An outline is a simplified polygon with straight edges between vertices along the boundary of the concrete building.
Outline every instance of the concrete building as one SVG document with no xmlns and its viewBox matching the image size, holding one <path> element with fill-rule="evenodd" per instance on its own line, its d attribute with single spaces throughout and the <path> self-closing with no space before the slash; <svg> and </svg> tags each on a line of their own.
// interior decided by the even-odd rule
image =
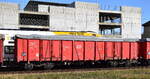
<svg viewBox="0 0 150 79">
<path fill-rule="evenodd" d="M 150 38 L 150 21 L 147 22 L 143 24 L 144 28 L 144 32 L 142 36 L 142 38 Z"/>
<path fill-rule="evenodd" d="M 18 29 L 19 20 L 18 16 L 19 18 L 19 8 L 18 4 L 10 3 L 0 3 L 0 29 Z"/>
<path fill-rule="evenodd" d="M 89 31 L 99 33 L 105 36 L 106 37 L 128 38 L 141 38 L 141 9 L 139 8 L 122 6 L 119 11 L 104 10 L 100 9 L 100 5 L 96 4 L 97 3 L 78 2 L 74 2 L 70 4 L 66 4 L 49 2 L 33 1 L 29 1 L 29 2 L 24 9 L 25 10 L 19 10 L 19 8 L 18 4 L 6 3 L 0 3 L 0 17 L 2 18 L 0 21 L 0 29 L 11 29 L 30 30 L 35 30 L 54 31 Z"/>
</svg>

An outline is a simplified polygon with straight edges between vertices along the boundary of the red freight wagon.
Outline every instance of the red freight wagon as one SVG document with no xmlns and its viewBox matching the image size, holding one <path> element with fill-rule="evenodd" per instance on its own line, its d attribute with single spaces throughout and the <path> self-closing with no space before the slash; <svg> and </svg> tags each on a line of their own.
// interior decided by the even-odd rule
<svg viewBox="0 0 150 79">
<path fill-rule="evenodd" d="M 95 42 L 93 41 L 86 41 L 85 44 L 85 50 L 84 57 L 85 55 L 84 60 L 90 60 L 94 61 L 95 53 Z"/>
<path fill-rule="evenodd" d="M 52 46 L 52 41 L 46 40 L 40 40 L 39 42 L 39 46 L 40 50 L 39 55 L 40 61 L 50 61 L 50 58 L 52 54 L 52 48 L 51 50 Z"/>
<path fill-rule="evenodd" d="M 23 61 L 27 61 L 28 59 L 27 58 L 27 54 L 28 50 L 26 49 L 28 49 L 27 44 L 27 39 L 17 39 L 16 42 L 16 50 L 17 48 L 16 53 L 17 62 Z M 17 47 L 18 46 L 20 47 Z"/>
<path fill-rule="evenodd" d="M 39 40 L 34 39 L 36 40 L 31 39 L 32 40 L 28 39 L 30 40 L 27 40 L 27 50 L 28 54 L 27 52 L 28 61 L 39 61 L 39 56 L 40 58 L 39 54 L 41 53 L 39 53 L 40 51 L 39 47 L 40 48 L 39 44 Z"/>
<path fill-rule="evenodd" d="M 142 65 L 150 65 L 150 38 L 144 38 L 146 39 L 142 39 L 139 44 L 139 52 L 140 50 L 139 56 L 139 60 L 141 60 L 140 63 L 141 61 Z"/>
<path fill-rule="evenodd" d="M 96 58 L 95 60 L 97 61 L 100 60 L 104 60 L 105 56 L 105 46 L 104 48 L 105 42 L 98 42 L 97 40 L 96 45 L 96 52 L 95 57 L 96 55 L 95 59 Z"/>
<path fill-rule="evenodd" d="M 113 42 L 115 43 L 114 47 L 115 45 L 114 50 L 114 59 L 121 59 L 122 58 L 121 54 L 122 56 L 122 42 Z"/>
<path fill-rule="evenodd" d="M 3 37 L 1 35 L 0 40 L 0 64 L 4 63 L 3 62 L 3 55 L 4 57 L 3 52 Z"/>
<path fill-rule="evenodd" d="M 135 41 L 126 41 L 122 43 L 122 59 L 124 59 L 133 60 L 134 58 L 134 60 L 139 58 L 139 42 Z"/>
<path fill-rule="evenodd" d="M 144 40 L 146 41 L 141 42 L 141 53 L 140 54 L 142 58 L 149 60 L 150 58 L 150 39 L 148 38 L 146 39 Z"/>
<path fill-rule="evenodd" d="M 17 54 L 16 52 L 17 60 L 18 62 L 23 61 L 29 61 L 27 62 L 34 61 L 39 61 L 39 51 L 40 53 L 39 48 L 39 40 L 32 40 L 28 39 L 30 40 L 24 39 L 17 39 Z"/>
<path fill-rule="evenodd" d="M 73 48 L 72 41 L 67 41 L 63 40 L 61 44 L 62 44 L 60 51 L 61 51 L 62 57 L 62 61 L 72 61 L 72 54 Z M 54 51 L 53 53 L 55 53 Z"/>
<path fill-rule="evenodd" d="M 130 45 L 131 43 L 130 48 L 130 59 L 138 59 L 139 49 L 139 44 L 138 43 L 140 42 L 131 42 Z"/>
<path fill-rule="evenodd" d="M 122 58 L 123 60 L 130 59 L 130 42 L 122 42 Z"/>
<path fill-rule="evenodd" d="M 131 64 L 135 64 L 137 61 L 139 57 L 139 40 L 137 39 L 124 39 L 126 40 L 122 39 L 123 40 L 119 39 L 114 39 L 116 40 L 111 39 L 107 39 L 103 40 L 104 43 L 100 46 L 104 46 L 100 48 L 104 49 L 104 51 L 101 51 L 102 52 L 99 54 L 97 52 L 100 52 L 100 51 L 100 50 L 96 52 L 96 56 L 96 60 L 97 59 L 103 60 L 111 64 L 112 65 L 118 66 L 116 65 L 120 64 L 124 64 L 127 65 Z M 99 55 L 103 55 L 104 57 L 104 59 L 97 58 L 99 57 Z M 101 41 L 100 39 L 99 41 Z M 99 47 L 98 45 L 97 47 Z M 124 63 L 128 63 L 126 64 Z"/>
<path fill-rule="evenodd" d="M 147 41 L 146 44 L 146 50 L 145 55 L 146 59 L 150 59 L 150 41 Z"/>
<path fill-rule="evenodd" d="M 83 61 L 84 59 L 84 52 L 85 46 L 84 48 L 85 42 L 81 41 L 74 41 L 73 44 L 73 61 Z"/>
<path fill-rule="evenodd" d="M 113 60 L 114 58 L 114 42 L 105 42 L 105 60 Z"/>
<path fill-rule="evenodd" d="M 16 38 L 16 59 L 18 63 L 23 63 L 28 66 L 26 67 L 31 67 L 34 65 L 43 65 L 47 67 L 51 67 L 53 63 L 57 64 L 64 63 L 83 62 L 100 62 L 102 61 L 107 63 L 107 62 L 111 63 L 115 61 L 119 61 L 117 63 L 119 64 L 120 61 L 121 64 L 122 60 L 128 61 L 135 60 L 139 57 L 138 56 L 139 53 L 138 48 L 139 46 L 137 40 L 132 40 L 114 39 L 102 39 L 94 37 L 89 37 L 71 36 L 36 36 L 38 35 L 30 36 L 26 36 L 18 35 Z"/>
<path fill-rule="evenodd" d="M 146 58 L 147 54 L 146 56 L 147 48 L 146 44 L 147 42 L 142 41 L 140 42 L 139 43 L 139 52 L 138 57 L 142 59 L 146 59 Z"/>
<path fill-rule="evenodd" d="M 61 61 L 62 57 L 61 59 L 62 54 L 60 53 L 62 53 L 61 49 L 62 51 L 61 45 L 62 47 L 62 41 L 56 40 L 51 41 L 52 44 L 51 45 L 51 55 L 52 53 L 51 57 L 52 61 Z M 54 52 L 56 53 L 53 53 Z"/>
</svg>

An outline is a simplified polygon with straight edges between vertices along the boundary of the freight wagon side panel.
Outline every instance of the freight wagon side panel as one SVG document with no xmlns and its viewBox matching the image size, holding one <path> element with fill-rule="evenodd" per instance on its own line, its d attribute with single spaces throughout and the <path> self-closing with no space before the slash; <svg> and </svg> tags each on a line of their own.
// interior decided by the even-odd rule
<svg viewBox="0 0 150 79">
<path fill-rule="evenodd" d="M 147 46 L 147 42 L 142 42 L 140 50 L 140 57 L 145 58 L 143 59 L 147 59 L 147 51 L 148 47 Z M 148 51 L 149 53 L 150 51 L 150 50 Z M 149 54 L 150 56 L 150 53 Z"/>
<path fill-rule="evenodd" d="M 115 42 L 115 48 L 114 46 L 115 50 L 114 55 L 114 59 L 121 59 L 122 47 L 122 43 L 120 42 Z"/>
<path fill-rule="evenodd" d="M 1 38 L 0 43 L 0 63 L 4 62 L 3 61 L 3 40 Z"/>
<path fill-rule="evenodd" d="M 28 61 L 39 61 L 39 51 L 40 53 L 39 48 L 39 40 L 30 40 L 29 38 L 28 43 Z"/>
<path fill-rule="evenodd" d="M 99 60 L 104 60 L 104 52 L 105 54 L 104 49 L 104 42 L 96 42 L 96 56 L 95 54 L 96 58 L 95 56 L 96 59 L 94 59 L 98 61 Z"/>
<path fill-rule="evenodd" d="M 122 45 L 122 59 L 130 59 L 130 42 L 123 42 Z"/>
<path fill-rule="evenodd" d="M 82 41 L 74 41 L 73 44 L 73 61 L 83 61 L 84 49 L 84 42 Z"/>
<path fill-rule="evenodd" d="M 146 51 L 147 47 L 146 49 L 146 43 L 144 42 L 139 42 L 139 52 L 138 57 L 141 58 L 145 58 L 147 56 L 145 56 L 147 49 Z"/>
<path fill-rule="evenodd" d="M 139 55 L 138 51 L 139 53 L 138 42 L 131 42 L 131 48 L 130 55 L 130 59 L 138 59 L 138 53 Z"/>
<path fill-rule="evenodd" d="M 53 49 L 52 54 L 52 58 L 51 56 L 52 60 L 53 61 L 61 61 L 62 58 L 61 57 L 62 53 L 61 55 L 62 49 L 62 41 L 57 40 L 53 40 L 52 45 L 52 51 Z"/>
<path fill-rule="evenodd" d="M 145 43 L 146 45 L 146 49 L 147 47 L 145 54 L 146 59 L 150 59 L 150 42 L 149 41 Z"/>
<path fill-rule="evenodd" d="M 108 60 L 112 60 L 114 57 L 114 43 L 112 42 L 105 42 L 105 59 Z"/>
<path fill-rule="evenodd" d="M 52 49 L 52 43 L 51 42 L 53 41 L 47 40 L 40 40 L 40 61 L 50 61 L 51 57 Z"/>
<path fill-rule="evenodd" d="M 17 42 L 16 45 L 17 43 L 16 50 L 16 54 L 17 62 L 23 61 L 27 61 L 28 48 L 26 47 L 28 47 L 27 44 L 27 39 L 17 39 L 16 42 Z"/>
<path fill-rule="evenodd" d="M 72 48 L 73 44 L 72 46 L 72 41 L 62 41 L 62 60 L 65 61 L 72 61 L 72 56 L 73 46 Z"/>
<path fill-rule="evenodd" d="M 90 60 L 94 60 L 95 50 L 95 45 L 94 47 L 95 43 L 96 42 L 89 41 L 85 41 L 85 55 L 84 60 L 88 60 L 86 61 Z"/>
</svg>

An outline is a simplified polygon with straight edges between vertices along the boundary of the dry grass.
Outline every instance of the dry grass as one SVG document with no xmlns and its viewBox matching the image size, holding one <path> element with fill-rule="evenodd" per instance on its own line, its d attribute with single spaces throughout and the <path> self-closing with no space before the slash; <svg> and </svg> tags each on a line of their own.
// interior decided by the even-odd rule
<svg viewBox="0 0 150 79">
<path fill-rule="evenodd" d="M 32 74 L 10 74 L 0 75 L 0 79 L 150 79 L 150 69 L 142 68 L 144 69 L 140 68 L 142 69 L 137 69 L 121 70 L 105 70 L 90 72 L 83 72 L 85 71 L 81 72 L 82 71 L 78 72 L 57 72 L 51 73 L 53 72 L 48 73 Z"/>
</svg>

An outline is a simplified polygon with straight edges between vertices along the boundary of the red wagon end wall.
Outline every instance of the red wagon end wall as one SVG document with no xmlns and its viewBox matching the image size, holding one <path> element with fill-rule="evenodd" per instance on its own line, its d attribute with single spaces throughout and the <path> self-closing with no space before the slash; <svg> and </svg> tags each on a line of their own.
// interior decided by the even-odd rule
<svg viewBox="0 0 150 79">
<path fill-rule="evenodd" d="M 4 57 L 3 52 L 4 54 L 3 49 L 3 39 L 0 39 L 0 63 L 3 63 L 3 55 Z"/>
</svg>

